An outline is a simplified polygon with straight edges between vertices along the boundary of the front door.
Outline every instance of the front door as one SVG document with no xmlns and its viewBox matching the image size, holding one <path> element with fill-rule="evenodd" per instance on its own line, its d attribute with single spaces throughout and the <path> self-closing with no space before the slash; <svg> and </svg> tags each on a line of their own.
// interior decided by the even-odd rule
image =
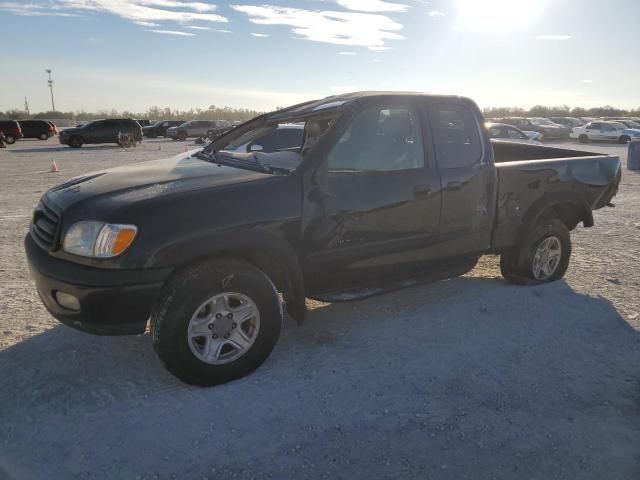
<svg viewBox="0 0 640 480">
<path fill-rule="evenodd" d="M 306 284 L 310 293 L 361 282 L 382 280 L 389 275 L 396 276 L 419 267 L 428 256 L 426 250 L 437 240 L 440 220 L 440 180 L 424 149 L 425 141 L 419 111 L 405 103 L 393 104 L 366 108 L 354 117 L 328 155 L 327 162 L 327 197 L 324 202 L 323 212 L 311 222 L 305 232 L 306 244 L 311 246 L 303 259 Z"/>
</svg>

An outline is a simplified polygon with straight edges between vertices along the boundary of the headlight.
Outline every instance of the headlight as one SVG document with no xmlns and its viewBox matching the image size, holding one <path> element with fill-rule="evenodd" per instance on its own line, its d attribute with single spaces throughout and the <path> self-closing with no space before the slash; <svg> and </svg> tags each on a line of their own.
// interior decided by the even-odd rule
<svg viewBox="0 0 640 480">
<path fill-rule="evenodd" d="M 95 221 L 81 221 L 72 225 L 65 236 L 63 244 L 63 248 L 66 252 L 80 256 L 98 258 L 108 258 L 117 256 L 126 250 L 132 243 L 137 233 L 137 227 L 133 225 L 111 224 Z"/>
</svg>

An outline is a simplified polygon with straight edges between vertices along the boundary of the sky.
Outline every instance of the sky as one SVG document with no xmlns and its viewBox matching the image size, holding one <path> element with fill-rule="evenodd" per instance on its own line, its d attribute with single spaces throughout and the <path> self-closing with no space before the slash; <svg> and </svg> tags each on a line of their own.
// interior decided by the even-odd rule
<svg viewBox="0 0 640 480">
<path fill-rule="evenodd" d="M 52 69 L 56 110 L 65 111 L 112 109 L 141 112 L 152 106 L 186 109 L 213 105 L 255 109 L 264 111 L 311 99 L 354 90 L 401 90 L 454 94 L 471 97 L 482 107 L 546 105 L 640 107 L 640 0 L 235 0 L 231 2 L 200 0 L 0 0 L 0 41 L 4 48 L 0 63 L 0 111 L 23 107 L 26 95 L 31 112 L 50 110 L 51 104 L 45 69 Z"/>
</svg>

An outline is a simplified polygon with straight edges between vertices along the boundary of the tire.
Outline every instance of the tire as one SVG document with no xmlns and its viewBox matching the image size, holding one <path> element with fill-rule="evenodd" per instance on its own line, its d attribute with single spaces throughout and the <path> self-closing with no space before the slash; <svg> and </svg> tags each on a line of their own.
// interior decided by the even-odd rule
<svg viewBox="0 0 640 480">
<path fill-rule="evenodd" d="M 589 137 L 585 134 L 580 134 L 578 138 L 579 142 L 585 144 L 589 142 Z"/>
<path fill-rule="evenodd" d="M 49 136 L 45 133 L 43 133 L 38 136 L 39 141 L 40 140 L 44 140 L 42 141 L 48 140 Z"/>
<path fill-rule="evenodd" d="M 69 141 L 68 145 L 73 148 L 81 148 L 84 143 L 82 137 L 78 136 L 72 136 L 69 140 Z"/>
<path fill-rule="evenodd" d="M 626 135 L 622 135 L 618 140 L 618 143 L 621 144 L 626 144 L 630 142 L 631 140 L 630 136 Z"/>
<path fill-rule="evenodd" d="M 508 282 L 521 285 L 536 285 L 553 282 L 563 277 L 569 265 L 571 253 L 571 243 L 570 234 L 565 224 L 558 219 L 546 217 L 541 219 L 531 228 L 526 232 L 521 243 L 515 247 L 502 253 L 500 261 L 501 273 Z M 548 255 L 543 254 L 545 247 L 549 247 Z M 540 249 L 540 257 L 535 257 Z M 551 260 L 557 256 L 557 262 Z"/>
<path fill-rule="evenodd" d="M 177 133 L 177 139 L 181 141 L 185 141 L 187 138 L 187 133 L 183 131 Z"/>
<path fill-rule="evenodd" d="M 237 260 L 210 260 L 183 270 L 172 277 L 165 286 L 151 316 L 151 327 L 153 346 L 160 360 L 171 373 L 185 383 L 201 386 L 212 386 L 241 378 L 253 372 L 268 358 L 278 340 L 283 320 L 283 312 L 276 288 L 266 275 L 251 264 Z M 229 316 L 229 312 L 241 307 L 240 303 L 231 304 L 240 297 L 248 299 L 244 307 L 258 312 L 238 325 Z M 244 351 L 235 347 L 233 341 L 241 331 L 245 339 L 250 338 L 251 342 Z M 213 349 L 220 346 L 207 361 L 201 357 L 209 346 Z M 198 323 L 198 318 L 207 318 L 213 316 L 208 320 Z M 192 328 L 197 329 L 196 334 L 204 331 L 203 335 L 194 335 Z M 222 295 L 228 296 L 228 302 L 221 301 Z M 197 316 L 204 311 L 205 317 Z"/>
<path fill-rule="evenodd" d="M 12 135 L 5 135 L 5 143 L 10 144 L 14 144 L 16 141 L 16 137 Z"/>
</svg>

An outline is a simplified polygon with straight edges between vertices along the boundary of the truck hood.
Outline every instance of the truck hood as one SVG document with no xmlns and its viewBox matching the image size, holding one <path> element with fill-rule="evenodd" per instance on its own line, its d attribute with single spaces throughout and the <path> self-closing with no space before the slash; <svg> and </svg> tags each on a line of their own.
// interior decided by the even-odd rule
<svg viewBox="0 0 640 480">
<path fill-rule="evenodd" d="M 49 190 L 46 194 L 46 200 L 59 209 L 64 210 L 70 206 L 86 200 L 108 196 L 112 200 L 120 200 L 124 203 L 139 201 L 205 188 L 219 187 L 271 178 L 274 175 L 227 166 L 221 166 L 207 162 L 192 156 L 198 149 L 171 158 L 146 162 L 119 167 L 75 178 Z"/>
</svg>

